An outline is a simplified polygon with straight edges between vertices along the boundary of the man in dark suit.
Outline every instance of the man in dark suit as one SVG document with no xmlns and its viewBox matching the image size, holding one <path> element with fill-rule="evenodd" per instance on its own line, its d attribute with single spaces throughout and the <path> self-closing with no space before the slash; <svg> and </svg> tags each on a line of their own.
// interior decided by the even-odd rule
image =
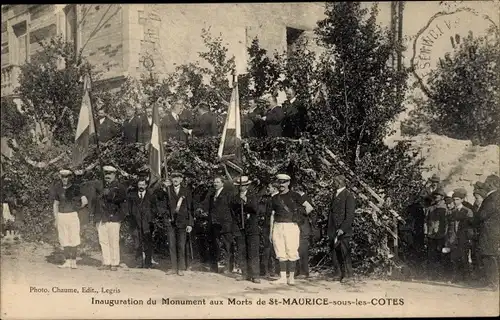
<svg viewBox="0 0 500 320">
<path fill-rule="evenodd" d="M 142 262 L 139 267 L 152 268 L 153 238 L 154 225 L 153 223 L 157 215 L 158 211 L 157 197 L 154 189 L 148 189 L 147 184 L 147 177 L 140 177 L 137 184 L 137 189 L 129 192 L 127 199 L 128 205 L 128 213 L 134 220 L 138 231 L 139 239 L 139 247 L 136 253 L 136 259 L 140 258 Z M 145 257 L 144 261 L 142 256 L 144 251 Z"/>
<path fill-rule="evenodd" d="M 298 219 L 298 223 L 300 231 L 299 256 L 296 266 L 296 279 L 305 279 L 309 278 L 309 248 L 311 240 L 313 236 L 317 237 L 318 231 L 316 227 L 317 220 L 316 219 L 316 214 L 312 205 L 311 199 L 305 194 L 299 185 L 295 190 L 302 198 L 301 202 L 305 209 L 306 210 L 301 212 L 303 213 Z"/>
<path fill-rule="evenodd" d="M 258 117 L 265 123 L 266 133 L 267 137 L 282 137 L 282 122 L 285 116 L 281 107 L 278 105 L 276 96 L 270 94 L 266 96 L 266 100 L 268 104 L 268 109 L 264 117 Z"/>
<path fill-rule="evenodd" d="M 145 112 L 140 112 L 137 108 L 133 109 L 127 109 L 127 120 L 126 118 L 122 125 L 122 129 L 123 141 L 126 143 L 146 143 L 150 142 L 151 134 L 151 130 L 148 118 Z"/>
<path fill-rule="evenodd" d="M 273 196 L 279 194 L 277 186 L 273 183 L 269 183 L 267 186 L 265 195 L 261 198 L 261 219 L 260 217 L 261 225 L 261 235 L 263 246 L 263 250 L 261 260 L 261 265 L 263 268 L 263 273 L 265 278 L 271 278 L 271 275 L 275 276 L 279 274 L 279 262 L 276 257 L 270 235 L 271 233 L 272 199 Z"/>
<path fill-rule="evenodd" d="M 256 195 L 247 190 L 251 182 L 247 176 L 242 176 L 235 179 L 234 183 L 238 193 L 235 195 L 231 204 L 232 208 L 233 219 L 237 221 L 238 229 L 234 234 L 238 248 L 238 259 L 242 274 L 237 280 L 240 281 L 248 280 L 260 284 L 259 249 L 260 241 L 258 221 L 259 206 L 258 199 Z"/>
<path fill-rule="evenodd" d="M 183 179 L 183 173 L 175 172 L 170 175 L 172 184 L 166 187 L 166 192 L 163 193 L 163 203 L 161 211 L 164 217 L 169 245 L 169 250 L 172 266 L 167 274 L 177 273 L 179 276 L 183 276 L 186 269 L 186 242 L 187 234 L 191 233 L 194 223 L 193 214 L 192 195 L 190 191 L 187 187 L 182 185 Z"/>
<path fill-rule="evenodd" d="M 104 143 L 114 138 L 120 134 L 119 126 L 116 121 L 109 116 L 102 108 L 98 112 L 98 119 L 96 125 L 97 126 L 96 131 L 98 136 L 99 142 Z"/>
<path fill-rule="evenodd" d="M 346 188 L 346 179 L 344 175 L 339 175 L 334 178 L 334 182 L 336 190 L 336 194 L 332 200 L 329 213 L 327 234 L 330 244 L 332 259 L 335 270 L 335 275 L 332 280 L 337 281 L 339 280 L 344 283 L 348 283 L 353 281 L 353 273 L 350 246 L 349 242 L 353 234 L 352 226 L 354 218 L 355 208 L 355 200 L 352 194 Z"/>
<path fill-rule="evenodd" d="M 163 141 L 168 141 L 168 139 L 172 139 L 185 142 L 187 141 L 187 137 L 183 130 L 180 120 L 180 115 L 182 111 L 183 106 L 181 101 L 177 101 L 173 106 L 169 112 L 168 112 L 162 117 L 161 122 L 162 137 Z"/>
<path fill-rule="evenodd" d="M 217 123 L 215 115 L 211 112 L 209 106 L 205 103 L 201 102 L 198 106 L 198 110 L 199 114 L 194 123 L 193 129 L 184 129 L 184 133 L 197 137 L 209 137 L 217 135 Z"/>
<path fill-rule="evenodd" d="M 283 136 L 296 139 L 300 138 L 301 134 L 306 130 L 307 122 L 307 109 L 303 101 L 298 100 L 295 89 L 292 87 L 288 87 L 286 90 L 287 100 L 283 104 L 283 111 L 285 116 L 282 123 L 283 131 Z"/>
<path fill-rule="evenodd" d="M 487 192 L 485 197 L 475 217 L 475 224 L 477 225 L 479 234 L 478 241 L 478 247 L 480 258 L 484 267 L 484 272 L 486 280 L 486 286 L 492 290 L 498 290 L 499 273 L 498 268 L 498 252 L 500 245 L 500 218 L 499 205 L 500 199 L 497 188 L 498 177 L 494 175 L 490 175 L 485 179 L 484 187 Z"/>
<path fill-rule="evenodd" d="M 233 218 L 231 210 L 231 205 L 234 195 L 234 189 L 224 185 L 224 179 L 220 176 L 218 176 L 213 179 L 214 190 L 208 193 L 207 198 L 203 201 L 204 205 L 208 212 L 211 256 L 211 267 L 212 271 L 218 272 L 218 260 L 222 250 L 224 251 L 224 256 L 225 268 L 222 273 L 229 273 L 231 253 L 231 248 L 234 238 L 233 233 L 237 231 L 238 227 Z M 222 248 L 219 247 L 218 240 L 222 243 Z"/>
</svg>

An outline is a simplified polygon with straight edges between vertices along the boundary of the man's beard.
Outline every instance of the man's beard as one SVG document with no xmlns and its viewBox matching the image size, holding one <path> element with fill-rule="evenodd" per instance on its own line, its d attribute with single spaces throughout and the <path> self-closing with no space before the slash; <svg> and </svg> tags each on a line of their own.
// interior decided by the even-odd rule
<svg viewBox="0 0 500 320">
<path fill-rule="evenodd" d="M 145 191 L 145 188 L 140 187 L 139 190 L 141 192 Z"/>
</svg>

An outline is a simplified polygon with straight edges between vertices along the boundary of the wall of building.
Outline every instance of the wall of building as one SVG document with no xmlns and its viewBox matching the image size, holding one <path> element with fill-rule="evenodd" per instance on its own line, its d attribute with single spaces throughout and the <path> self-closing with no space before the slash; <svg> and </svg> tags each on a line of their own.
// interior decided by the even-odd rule
<svg viewBox="0 0 500 320">
<path fill-rule="evenodd" d="M 316 26 L 316 22 L 323 17 L 324 9 L 323 5 L 316 3 L 235 3 L 222 4 L 172 4 L 154 5 L 154 9 L 147 5 L 134 5 L 136 13 L 131 13 L 137 21 L 133 23 L 131 34 L 142 35 L 143 43 L 136 42 L 130 54 L 136 55 L 131 63 L 135 68 L 134 72 L 139 73 L 143 71 L 140 61 L 142 53 L 156 47 L 158 51 L 155 64 L 157 73 L 173 72 L 177 65 L 200 60 L 198 53 L 206 50 L 201 37 L 201 30 L 210 28 L 210 32 L 213 37 L 221 35 L 228 49 L 228 56 L 234 55 L 240 73 L 244 71 L 247 59 L 246 49 L 250 44 L 253 38 L 257 36 L 262 46 L 271 52 L 275 50 L 286 51 L 286 26 L 306 30 L 311 30 Z M 143 40 L 148 36 L 154 41 L 155 45 Z M 152 21 L 151 17 L 160 16 L 161 21 Z"/>
</svg>

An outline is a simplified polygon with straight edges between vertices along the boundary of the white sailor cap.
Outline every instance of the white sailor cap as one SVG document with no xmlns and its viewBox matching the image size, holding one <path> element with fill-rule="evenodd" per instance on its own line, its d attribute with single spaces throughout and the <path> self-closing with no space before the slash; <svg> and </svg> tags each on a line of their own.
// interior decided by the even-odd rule
<svg viewBox="0 0 500 320">
<path fill-rule="evenodd" d="M 248 176 L 241 176 L 236 178 L 233 183 L 236 185 L 241 185 L 243 186 L 251 184 L 251 182 Z"/>
<path fill-rule="evenodd" d="M 291 180 L 291 177 L 289 175 L 285 174 L 277 174 L 276 177 L 277 180 L 282 180 L 287 181 Z"/>
<path fill-rule="evenodd" d="M 59 174 L 62 176 L 67 176 L 72 174 L 73 172 L 71 170 L 65 169 L 63 169 L 59 171 Z"/>
<path fill-rule="evenodd" d="M 105 166 L 103 168 L 104 173 L 105 172 L 115 172 L 118 170 L 114 167 L 109 165 Z"/>
</svg>

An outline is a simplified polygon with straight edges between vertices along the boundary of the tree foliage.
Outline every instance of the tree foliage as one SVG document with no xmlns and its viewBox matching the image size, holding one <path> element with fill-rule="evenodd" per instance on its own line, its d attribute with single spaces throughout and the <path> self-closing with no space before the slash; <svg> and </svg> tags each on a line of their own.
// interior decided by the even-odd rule
<svg viewBox="0 0 500 320">
<path fill-rule="evenodd" d="M 432 131 L 459 139 L 469 139 L 484 144 L 498 144 L 500 133 L 500 93 L 498 84 L 500 83 L 500 69 L 499 58 L 500 54 L 499 33 L 498 29 L 491 29 L 488 35 L 483 37 L 468 37 L 449 55 L 443 58 L 437 68 L 430 73 L 429 80 L 429 97 L 418 105 L 420 112 L 428 115 L 426 120 Z"/>
</svg>

